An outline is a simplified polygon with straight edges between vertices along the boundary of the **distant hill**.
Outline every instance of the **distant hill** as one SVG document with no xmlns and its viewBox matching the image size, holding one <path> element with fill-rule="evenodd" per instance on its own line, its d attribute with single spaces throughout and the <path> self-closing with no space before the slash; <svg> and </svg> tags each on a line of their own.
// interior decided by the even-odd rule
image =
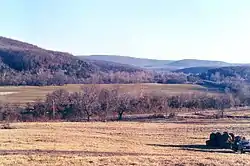
<svg viewBox="0 0 250 166">
<path fill-rule="evenodd" d="M 92 64 L 96 65 L 100 71 L 107 72 L 111 71 L 116 72 L 135 72 L 142 71 L 144 70 L 138 67 L 126 64 L 124 64 L 113 62 L 102 60 L 94 60 L 90 59 L 80 58 L 81 59 Z"/>
<path fill-rule="evenodd" d="M 186 68 L 173 71 L 176 72 L 188 74 L 195 74 L 204 73 L 211 69 L 213 69 L 216 67 L 189 67 L 191 68 Z"/>
<path fill-rule="evenodd" d="M 240 80 L 250 82 L 250 66 L 232 66 L 230 67 L 225 67 L 210 69 L 207 72 L 203 73 L 200 74 L 200 77 L 205 80 L 218 81 L 225 81 L 226 79 L 235 80 Z"/>
<path fill-rule="evenodd" d="M 184 59 L 182 60 L 175 61 L 173 62 L 168 64 L 168 66 L 172 66 L 174 69 L 174 67 L 178 68 L 182 68 L 199 67 L 217 67 L 230 66 L 234 64 L 232 64 L 220 61 L 201 60 L 195 59 Z"/>
<path fill-rule="evenodd" d="M 218 67 L 231 66 L 236 65 L 230 63 L 219 61 L 202 60 L 194 59 L 186 59 L 174 61 L 172 60 L 162 60 L 148 59 L 129 57 L 125 56 L 111 55 L 92 55 L 88 56 L 81 56 L 82 59 L 101 60 L 109 61 L 118 63 L 127 64 L 143 68 L 151 69 L 161 71 L 170 71 L 187 68 L 196 67 Z"/>
<path fill-rule="evenodd" d="M 223 90 L 221 91 L 229 90 L 232 92 L 234 92 L 244 96 L 245 94 L 249 94 L 250 86 L 250 66 L 232 66 L 228 67 L 222 67 L 209 69 L 205 72 L 193 75 L 189 75 L 188 80 L 190 81 L 206 87 L 218 89 Z"/>
<path fill-rule="evenodd" d="M 3 37 L 0 37 L 0 85 L 33 85 L 37 86 L 48 85 L 59 85 L 73 83 L 90 83 L 94 82 L 99 83 L 136 83 L 140 82 L 155 83 L 183 83 L 190 82 L 195 83 L 204 81 L 221 82 L 224 80 L 245 80 L 250 82 L 250 66 L 234 66 L 234 64 L 218 61 L 211 61 L 191 59 L 186 59 L 177 61 L 159 60 L 135 58 L 118 56 L 104 56 L 100 55 L 86 56 L 74 56 L 71 54 L 57 51 L 47 50 L 31 44 Z M 151 72 L 152 69 L 162 72 Z M 187 75 L 182 73 L 195 74 L 197 75 Z M 164 72 L 170 70 L 176 72 Z"/>
<path fill-rule="evenodd" d="M 61 84 L 58 82 L 62 82 L 69 81 L 74 82 L 74 80 L 79 79 L 79 80 L 88 78 L 94 73 L 98 71 L 98 68 L 94 65 L 90 63 L 80 60 L 69 53 L 47 50 L 34 45 L 19 41 L 3 37 L 0 37 L 0 66 L 2 66 L 0 70 L 2 84 L 11 84 L 37 85 L 48 84 Z"/>
<path fill-rule="evenodd" d="M 50 85 L 55 84 L 57 85 L 67 83 L 81 83 L 85 81 L 90 78 L 94 74 L 102 72 L 106 73 L 112 71 L 116 72 L 119 71 L 131 72 L 142 71 L 134 67 L 105 62 L 85 60 L 81 60 L 71 54 L 63 52 L 47 50 L 31 44 L 3 37 L 0 37 L 0 85 Z"/>
<path fill-rule="evenodd" d="M 89 56 L 80 56 L 80 58 L 85 59 L 97 60 L 108 61 L 123 64 L 133 65 L 134 66 L 146 68 L 159 68 L 163 67 L 163 68 L 168 64 L 174 61 L 168 60 L 158 60 L 152 59 L 140 58 L 136 58 L 127 56 L 109 55 L 91 55 Z"/>
</svg>

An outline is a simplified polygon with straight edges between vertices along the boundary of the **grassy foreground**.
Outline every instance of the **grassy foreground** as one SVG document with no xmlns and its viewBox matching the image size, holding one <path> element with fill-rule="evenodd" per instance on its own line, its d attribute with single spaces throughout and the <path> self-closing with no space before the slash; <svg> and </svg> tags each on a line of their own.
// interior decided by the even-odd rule
<svg viewBox="0 0 250 166">
<path fill-rule="evenodd" d="M 54 90 L 61 89 L 65 89 L 71 92 L 76 92 L 80 90 L 82 86 L 91 86 L 87 84 L 81 85 L 83 84 L 68 84 L 70 85 L 60 86 L 45 86 L 41 87 L 31 86 L 21 86 L 17 87 L 13 86 L 4 86 L 0 87 L 0 101 L 4 102 L 19 103 L 24 103 L 31 102 L 38 99 L 43 99 L 46 95 L 47 94 L 54 91 Z M 144 92 L 157 91 L 165 92 L 169 94 L 197 92 L 202 92 L 206 90 L 207 89 L 203 87 L 198 85 L 182 84 L 101 84 L 98 86 L 105 87 L 110 87 L 119 86 L 121 91 L 124 92 L 130 92 L 139 93 L 142 88 Z"/>
<path fill-rule="evenodd" d="M 210 132 L 217 130 L 222 131 L 226 130 L 238 134 L 243 134 L 249 138 L 250 134 L 250 125 L 249 121 L 219 120 L 221 121 L 195 123 L 189 122 L 188 124 L 164 122 L 154 123 L 124 122 L 115 122 L 71 123 L 16 123 L 11 125 L 17 128 L 13 129 L 0 130 L 0 165 L 66 165 L 141 165 L 222 165 L 227 165 L 231 166 L 242 165 L 250 165 L 249 154 L 235 154 L 229 150 L 211 149 L 207 149 L 204 143 L 208 137 Z"/>
</svg>

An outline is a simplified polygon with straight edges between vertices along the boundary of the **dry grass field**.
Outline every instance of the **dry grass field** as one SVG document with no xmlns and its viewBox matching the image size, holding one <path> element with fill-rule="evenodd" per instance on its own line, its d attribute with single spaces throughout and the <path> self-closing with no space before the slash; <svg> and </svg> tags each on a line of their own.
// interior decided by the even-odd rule
<svg viewBox="0 0 250 166">
<path fill-rule="evenodd" d="M 82 86 L 89 86 L 91 85 L 72 84 L 68 84 L 70 85 L 60 86 L 45 86 L 41 87 L 29 86 L 19 86 L 21 87 L 15 86 L 6 86 L 0 87 L 0 101 L 6 102 L 19 103 L 24 103 L 31 102 L 38 99 L 43 99 L 48 93 L 52 92 L 57 89 L 65 89 L 71 92 L 75 92 L 79 91 Z M 138 93 L 142 88 L 145 92 L 150 91 L 160 91 L 165 92 L 170 94 L 177 93 L 201 92 L 206 90 L 207 89 L 203 87 L 198 85 L 182 84 L 116 84 L 118 85 L 110 84 L 102 84 L 98 86 L 104 87 L 108 87 L 119 86 L 121 90 L 122 91 L 126 92 L 130 91 L 131 92 Z"/>
<path fill-rule="evenodd" d="M 204 144 L 211 131 L 229 131 L 238 134 L 243 134 L 250 138 L 250 121 L 242 120 L 221 120 L 204 120 L 188 121 L 188 123 L 164 122 L 107 122 L 79 123 L 66 123 L 61 122 L 55 123 L 18 123 L 10 124 L 17 129 L 4 129 L 0 130 L 0 165 L 34 165 L 38 166 L 43 165 L 87 165 L 136 165 L 140 166 L 145 165 L 176 165 L 180 166 L 185 165 L 194 165 L 201 166 L 208 165 L 235 166 L 250 165 L 250 154 L 235 154 L 229 150 L 213 149 L 207 149 Z"/>
</svg>

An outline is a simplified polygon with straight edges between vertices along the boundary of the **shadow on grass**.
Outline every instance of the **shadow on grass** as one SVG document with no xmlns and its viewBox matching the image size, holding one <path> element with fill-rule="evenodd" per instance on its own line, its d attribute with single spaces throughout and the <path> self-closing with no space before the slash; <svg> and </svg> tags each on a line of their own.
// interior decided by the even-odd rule
<svg viewBox="0 0 250 166">
<path fill-rule="evenodd" d="M 209 147 L 205 145 L 195 144 L 197 145 L 192 144 L 194 145 L 170 145 L 154 144 L 146 144 L 149 146 L 156 146 L 160 147 L 173 148 L 179 148 L 183 150 L 194 151 L 198 152 L 202 152 L 219 153 L 232 153 L 234 152 L 230 149 L 221 149 Z"/>
<path fill-rule="evenodd" d="M 70 155 L 89 156 L 99 157 L 118 156 L 165 156 L 165 154 L 158 154 L 142 153 L 124 152 L 109 152 L 91 151 L 77 151 L 71 150 L 73 151 L 67 150 L 42 150 L 36 149 L 38 150 L 0 150 L 0 156 L 7 155 Z"/>
</svg>

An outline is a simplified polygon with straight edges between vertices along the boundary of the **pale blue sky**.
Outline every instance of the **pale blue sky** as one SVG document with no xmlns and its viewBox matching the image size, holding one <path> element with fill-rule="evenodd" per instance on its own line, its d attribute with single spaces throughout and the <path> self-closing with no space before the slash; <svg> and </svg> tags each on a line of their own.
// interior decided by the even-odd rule
<svg viewBox="0 0 250 166">
<path fill-rule="evenodd" d="M 162 59 L 178 59 L 191 58 L 221 60 L 232 62 L 250 62 L 250 0 L 39 0 L 0 0 L 0 35 L 24 41 L 38 45 L 44 48 L 70 52 L 70 53 L 83 55 L 92 54 L 107 54 Z"/>
</svg>

